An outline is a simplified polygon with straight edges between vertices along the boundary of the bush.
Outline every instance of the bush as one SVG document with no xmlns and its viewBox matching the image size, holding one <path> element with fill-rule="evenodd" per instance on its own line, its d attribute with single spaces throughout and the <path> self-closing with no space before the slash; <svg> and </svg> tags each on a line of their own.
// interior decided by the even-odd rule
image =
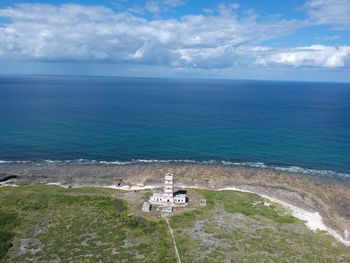
<svg viewBox="0 0 350 263">
<path fill-rule="evenodd" d="M 0 227 L 5 227 L 3 226 L 8 225 L 12 223 L 16 220 L 16 216 L 12 214 L 6 214 L 0 211 Z"/>
<path fill-rule="evenodd" d="M 116 204 L 115 207 L 117 211 L 121 212 L 126 210 L 127 208 L 127 207 L 124 203 L 124 202 L 120 200 L 116 200 Z"/>
<path fill-rule="evenodd" d="M 126 223 L 127 226 L 134 229 L 138 229 L 145 233 L 151 233 L 157 230 L 157 226 L 155 222 L 148 221 L 142 217 L 129 217 Z"/>
<path fill-rule="evenodd" d="M 5 231 L 1 231 L 0 229 L 0 258 L 4 256 L 7 252 L 8 250 L 12 245 L 11 241 L 14 235 L 12 233 Z"/>
<path fill-rule="evenodd" d="M 12 232 L 12 230 L 17 223 L 17 218 L 15 214 L 11 214 L 1 211 L 0 212 L 0 258 L 2 258 L 7 252 L 12 245 L 11 241 L 14 235 Z"/>
</svg>

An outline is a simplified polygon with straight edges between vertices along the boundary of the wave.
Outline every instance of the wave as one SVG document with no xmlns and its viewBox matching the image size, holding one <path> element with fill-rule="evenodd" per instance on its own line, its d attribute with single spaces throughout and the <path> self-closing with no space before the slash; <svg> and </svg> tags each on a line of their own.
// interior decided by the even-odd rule
<svg viewBox="0 0 350 263">
<path fill-rule="evenodd" d="M 327 177 L 346 177 L 350 178 L 350 174 L 337 172 L 329 170 L 322 170 L 307 168 L 297 166 L 281 167 L 273 167 L 272 165 L 272 168 L 276 170 L 289 172 L 298 173 L 308 174 L 317 175 L 321 175 Z"/>
<path fill-rule="evenodd" d="M 116 161 L 94 160 L 85 159 L 63 160 L 49 160 L 36 161 L 26 160 L 0 160 L 0 164 L 28 164 L 40 166 L 49 165 L 72 165 L 76 164 L 85 165 L 124 165 L 148 163 L 158 164 L 165 163 L 173 164 L 175 163 L 212 165 L 236 166 L 239 167 L 248 167 L 266 169 L 271 169 L 279 171 L 295 173 L 299 173 L 313 175 L 317 175 L 327 177 L 350 178 L 350 174 L 344 173 L 328 170 L 324 170 L 309 168 L 298 166 L 286 166 L 268 165 L 262 162 L 235 162 L 223 160 L 206 160 L 202 161 L 187 159 L 171 159 L 167 160 L 149 159 L 135 159 L 128 161 Z"/>
</svg>

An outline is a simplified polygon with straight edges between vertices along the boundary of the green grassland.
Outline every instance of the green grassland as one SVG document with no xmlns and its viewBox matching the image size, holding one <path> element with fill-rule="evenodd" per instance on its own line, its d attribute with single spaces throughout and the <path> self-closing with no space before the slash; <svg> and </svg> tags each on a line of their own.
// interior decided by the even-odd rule
<svg viewBox="0 0 350 263">
<path fill-rule="evenodd" d="M 207 206 L 193 211 L 171 216 L 171 222 L 183 262 L 350 262 L 350 250 L 344 246 L 334 241 L 332 237 L 323 232 L 314 233 L 306 228 L 303 222 L 286 213 L 282 208 L 275 205 L 264 206 L 264 199 L 256 195 L 232 191 L 218 191 L 196 190 L 207 199 Z"/>
<path fill-rule="evenodd" d="M 70 190 L 52 186 L 25 186 L 21 187 L 12 187 L 0 188 L 1 227 L 6 226 L 1 233 L 1 253 L 8 251 L 0 260 L 4 262 L 101 262 L 176 262 L 176 259 L 166 224 L 163 220 L 150 220 L 133 214 L 126 202 L 113 196 L 113 190 L 103 189 L 78 189 Z"/>
<path fill-rule="evenodd" d="M 93 188 L 66 189 L 55 186 L 34 185 L 36 186 L 0 187 L 0 262 L 176 262 L 176 257 L 166 223 L 159 215 L 158 210 L 147 213 L 141 213 L 141 204 L 149 195 L 149 191 L 126 192 L 111 189 Z M 183 262 L 350 262 L 350 250 L 336 242 L 327 234 L 320 232 L 314 233 L 308 230 L 302 222 L 287 214 L 280 207 L 272 205 L 266 206 L 263 199 L 256 195 L 231 191 L 222 191 L 190 190 L 189 194 L 202 196 L 207 199 L 207 206 L 177 213 L 170 217 L 170 222 L 174 230 L 175 239 Z"/>
</svg>

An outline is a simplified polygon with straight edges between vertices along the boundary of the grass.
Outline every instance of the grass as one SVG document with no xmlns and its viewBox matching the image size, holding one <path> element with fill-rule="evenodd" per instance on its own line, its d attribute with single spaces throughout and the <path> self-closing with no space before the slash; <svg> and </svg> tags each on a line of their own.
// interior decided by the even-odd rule
<svg viewBox="0 0 350 263">
<path fill-rule="evenodd" d="M 0 262 L 166 262 L 176 262 L 173 246 L 165 221 L 161 219 L 156 211 L 147 214 L 141 212 L 141 203 L 149 197 L 150 191 L 128 192 L 97 188 L 66 189 L 55 186 L 33 185 L 25 185 L 17 187 L 0 187 Z M 189 190 L 189 194 L 194 193 L 207 199 L 207 206 L 174 215 L 170 218 L 178 248 L 183 262 L 224 262 L 228 259 L 232 262 L 350 262 L 350 250 L 335 242 L 332 237 L 322 232 L 315 233 L 308 230 L 302 222 L 287 214 L 278 206 L 265 206 L 262 198 L 257 195 L 232 191 Z"/>
<path fill-rule="evenodd" d="M 289 215 L 278 205 L 264 206 L 264 199 L 257 195 L 232 191 L 191 190 L 197 192 L 207 199 L 207 206 L 193 211 L 177 215 L 171 217 L 171 223 L 183 262 L 224 262 L 228 259 L 232 262 L 350 262 L 350 250 L 339 243 L 335 243 L 333 238 L 324 232 L 310 232 L 301 221 Z"/>
<path fill-rule="evenodd" d="M 5 244 L 0 262 L 26 262 L 34 260 L 36 262 L 52 262 L 59 259 L 63 262 L 177 262 L 172 246 L 172 242 L 164 222 L 160 221 L 154 221 L 134 215 L 127 202 L 114 196 L 116 191 L 103 189 L 65 189 L 54 186 L 39 186 L 4 187 L 0 189 L 0 207 L 4 207 L 9 211 L 5 214 L 1 213 L 0 223 L 4 222 L 8 225 L 6 235 L 1 235 L 1 245 Z"/>
<path fill-rule="evenodd" d="M 209 205 L 214 206 L 223 205 L 226 212 L 235 213 L 239 213 L 243 214 L 247 216 L 262 216 L 270 219 L 276 222 L 281 223 L 292 223 L 296 222 L 296 218 L 295 218 L 289 214 L 286 214 L 284 210 L 280 209 L 273 205 L 268 206 L 264 205 L 264 199 L 259 196 L 254 194 L 246 193 L 231 191 L 201 191 L 204 196 L 209 200 Z"/>
<path fill-rule="evenodd" d="M 6 212 L 2 210 L 0 210 L 0 258 L 4 256 L 12 246 L 12 240 L 14 236 L 13 230 L 15 226 L 16 226 L 18 222 L 17 217 L 15 214 Z"/>
</svg>

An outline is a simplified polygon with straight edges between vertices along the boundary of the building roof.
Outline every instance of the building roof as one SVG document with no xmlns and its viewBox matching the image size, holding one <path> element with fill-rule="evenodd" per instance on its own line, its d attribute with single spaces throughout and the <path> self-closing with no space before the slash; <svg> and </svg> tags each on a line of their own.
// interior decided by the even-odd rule
<svg viewBox="0 0 350 263">
<path fill-rule="evenodd" d="M 163 193 L 153 193 L 152 197 L 162 197 L 163 195 Z"/>
<path fill-rule="evenodd" d="M 175 194 L 174 197 L 185 198 L 188 196 L 185 194 Z"/>
<path fill-rule="evenodd" d="M 151 204 L 147 202 L 144 202 L 142 208 L 142 210 L 146 211 L 150 211 L 151 209 Z"/>
<path fill-rule="evenodd" d="M 167 173 L 165 176 L 166 181 L 167 179 L 172 180 L 173 178 L 173 174 Z"/>
<path fill-rule="evenodd" d="M 163 207 L 162 208 L 162 212 L 171 213 L 173 211 L 173 207 L 169 206 L 165 206 Z"/>
</svg>

